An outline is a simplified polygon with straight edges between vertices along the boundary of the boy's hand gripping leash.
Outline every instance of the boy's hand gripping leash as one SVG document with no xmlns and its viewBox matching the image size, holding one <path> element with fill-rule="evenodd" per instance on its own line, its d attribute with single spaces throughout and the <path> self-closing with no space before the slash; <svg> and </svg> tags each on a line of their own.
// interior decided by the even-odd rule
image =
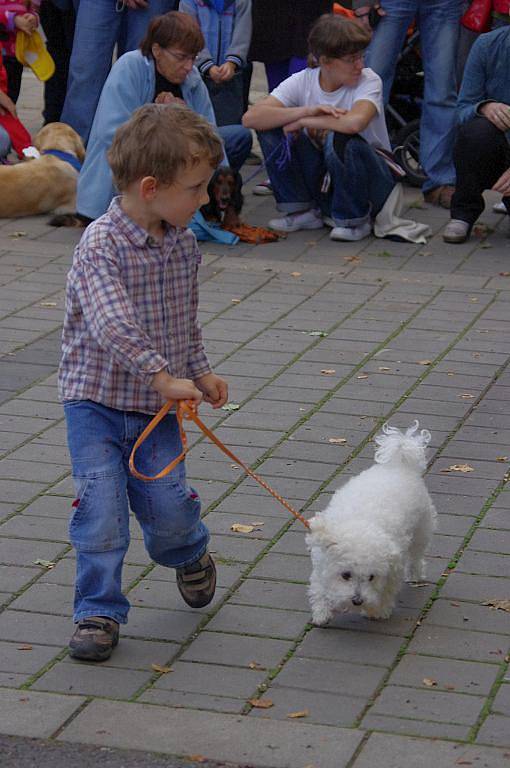
<svg viewBox="0 0 510 768">
<path fill-rule="evenodd" d="M 210 440 L 225 454 L 245 471 L 251 477 L 266 490 L 296 518 L 302 522 L 305 527 L 309 529 L 309 522 L 259 476 L 225 446 L 223 442 L 202 422 L 197 413 L 196 406 L 188 401 L 174 401 L 170 400 L 163 406 L 146 427 L 136 441 L 131 453 L 129 461 L 129 467 L 132 475 L 138 479 L 146 481 L 156 480 L 166 476 L 183 460 L 188 450 L 187 437 L 183 425 L 184 419 L 193 421 Z M 182 443 L 182 451 L 174 460 L 154 476 L 147 476 L 141 473 L 136 469 L 134 460 L 136 452 L 140 446 L 168 413 L 174 405 Z"/>
</svg>

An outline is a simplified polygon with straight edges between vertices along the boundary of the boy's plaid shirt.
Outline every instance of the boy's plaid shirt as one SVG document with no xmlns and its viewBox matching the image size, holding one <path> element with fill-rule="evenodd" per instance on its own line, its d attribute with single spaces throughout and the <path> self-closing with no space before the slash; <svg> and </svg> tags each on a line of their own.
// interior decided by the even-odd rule
<svg viewBox="0 0 510 768">
<path fill-rule="evenodd" d="M 194 235 L 188 230 L 169 226 L 161 246 L 125 214 L 117 197 L 104 215 L 88 227 L 76 249 L 67 281 L 66 304 L 59 382 L 59 398 L 64 401 L 89 399 L 115 409 L 153 414 L 163 405 L 164 399 L 150 387 L 153 374 L 165 369 L 174 377 L 195 379 L 211 371 L 203 345 L 201 331 L 197 318 L 198 300 L 197 271 L 201 259 Z"/>
</svg>

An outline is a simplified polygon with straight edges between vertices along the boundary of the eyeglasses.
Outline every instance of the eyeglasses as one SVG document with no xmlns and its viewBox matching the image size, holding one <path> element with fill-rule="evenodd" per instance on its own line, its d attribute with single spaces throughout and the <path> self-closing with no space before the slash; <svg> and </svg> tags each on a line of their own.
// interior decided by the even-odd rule
<svg viewBox="0 0 510 768">
<path fill-rule="evenodd" d="M 353 65 L 359 62 L 363 62 L 364 56 L 364 52 L 362 51 L 355 54 L 350 55 L 342 57 L 340 57 L 340 60 L 348 64 Z"/>
<path fill-rule="evenodd" d="M 168 54 L 178 62 L 183 64 L 189 61 L 194 64 L 197 58 L 197 56 L 193 54 L 188 54 L 180 52 L 176 52 L 166 48 L 162 48 L 163 51 Z"/>
</svg>

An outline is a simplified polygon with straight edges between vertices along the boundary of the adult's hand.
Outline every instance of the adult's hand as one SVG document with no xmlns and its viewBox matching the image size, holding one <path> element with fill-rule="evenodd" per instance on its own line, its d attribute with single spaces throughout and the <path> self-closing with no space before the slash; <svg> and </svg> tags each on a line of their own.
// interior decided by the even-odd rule
<svg viewBox="0 0 510 768">
<path fill-rule="evenodd" d="M 176 96 L 170 92 L 165 92 L 163 91 L 158 94 L 155 100 L 155 103 L 160 104 L 167 104 L 178 103 L 185 104 L 184 100 Z"/>
<path fill-rule="evenodd" d="M 17 29 L 24 32 L 28 35 L 31 35 L 33 31 L 37 28 L 38 24 L 38 20 L 36 16 L 30 13 L 26 13 L 18 15 L 14 19 L 14 24 Z"/>
<path fill-rule="evenodd" d="M 480 113 L 496 126 L 499 130 L 503 131 L 510 130 L 510 106 L 501 102 L 489 102 L 480 107 Z"/>
<path fill-rule="evenodd" d="M 355 19 L 368 31 L 372 32 L 373 28 L 370 22 L 370 13 L 373 8 L 377 13 L 380 18 L 386 15 L 386 13 L 382 7 L 383 6 L 378 5 L 372 6 L 366 5 L 358 8 L 354 11 Z"/>
<path fill-rule="evenodd" d="M 16 107 L 13 101 L 9 97 L 8 95 L 1 91 L 0 92 L 0 114 L 10 114 L 16 118 L 17 116 Z"/>
<path fill-rule="evenodd" d="M 139 9 L 143 9 L 147 8 L 149 4 L 147 0 L 123 0 L 124 4 L 127 8 L 135 10 Z"/>
<path fill-rule="evenodd" d="M 501 193 L 505 197 L 510 196 L 510 168 L 503 173 L 495 184 L 492 188 L 493 190 Z"/>
</svg>

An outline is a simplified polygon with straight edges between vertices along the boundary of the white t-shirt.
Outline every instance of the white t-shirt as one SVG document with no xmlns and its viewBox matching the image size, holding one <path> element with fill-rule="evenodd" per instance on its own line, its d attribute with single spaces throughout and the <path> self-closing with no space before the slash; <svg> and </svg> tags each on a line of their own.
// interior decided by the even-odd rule
<svg viewBox="0 0 510 768">
<path fill-rule="evenodd" d="M 315 68 L 307 68 L 289 77 L 273 90 L 270 95 L 276 98 L 286 107 L 313 106 L 320 104 L 325 104 L 344 109 L 350 110 L 356 102 L 363 100 L 371 101 L 376 108 L 377 114 L 360 134 L 370 145 L 382 147 L 389 150 L 390 144 L 385 121 L 381 78 L 370 68 L 363 69 L 358 83 L 354 86 L 344 86 L 332 92 L 327 92 L 322 89 L 319 82 L 320 67 Z"/>
</svg>

